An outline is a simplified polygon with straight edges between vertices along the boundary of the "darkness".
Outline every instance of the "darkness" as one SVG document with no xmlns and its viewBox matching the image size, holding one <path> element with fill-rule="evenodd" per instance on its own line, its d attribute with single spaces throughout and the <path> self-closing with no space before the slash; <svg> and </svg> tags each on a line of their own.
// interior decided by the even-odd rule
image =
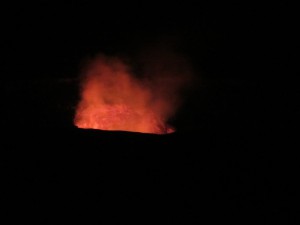
<svg viewBox="0 0 300 225">
<path fill-rule="evenodd" d="M 13 3 L 4 6 L 1 15 L 2 50 L 1 81 L 2 85 L 1 106 L 2 141 L 0 158 L 2 191 L 0 201 L 4 208 L 10 224 L 218 224 L 222 223 L 239 224 L 299 224 L 298 189 L 297 181 L 299 166 L 296 147 L 299 116 L 299 89 L 295 78 L 287 77 L 297 71 L 292 71 L 294 30 L 289 28 L 294 20 L 293 13 L 289 13 L 285 4 L 259 5 L 249 4 L 216 4 L 201 2 L 196 6 L 185 3 L 120 3 L 116 2 L 92 4 L 87 1 L 83 3 L 56 3 L 45 0 L 35 4 Z M 176 50 L 190 61 L 197 78 L 185 98 L 185 102 L 171 122 L 178 129 L 174 134 L 162 135 L 77 129 L 73 124 L 74 109 L 79 98 L 79 73 L 86 60 L 100 53 L 135 59 L 139 50 L 162 40 L 177 40 Z"/>
</svg>

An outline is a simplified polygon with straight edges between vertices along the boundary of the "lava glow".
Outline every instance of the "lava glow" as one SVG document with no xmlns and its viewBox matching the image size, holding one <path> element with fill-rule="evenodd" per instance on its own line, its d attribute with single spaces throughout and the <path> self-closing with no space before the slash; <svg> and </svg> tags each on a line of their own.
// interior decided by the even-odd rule
<svg viewBox="0 0 300 225">
<path fill-rule="evenodd" d="M 162 59 L 159 63 L 155 62 L 152 63 L 152 69 L 146 69 L 139 78 L 132 72 L 130 67 L 121 60 L 117 58 L 111 58 L 103 56 L 99 56 L 88 64 L 83 74 L 81 90 L 81 99 L 77 107 L 74 122 L 78 128 L 127 131 L 146 133 L 165 134 L 174 132 L 176 130 L 167 124 L 168 119 L 173 116 L 179 104 L 179 90 L 184 82 L 181 75 L 177 67 L 180 63 L 168 68 L 169 60 Z M 177 68 L 175 73 L 171 68 Z"/>
</svg>

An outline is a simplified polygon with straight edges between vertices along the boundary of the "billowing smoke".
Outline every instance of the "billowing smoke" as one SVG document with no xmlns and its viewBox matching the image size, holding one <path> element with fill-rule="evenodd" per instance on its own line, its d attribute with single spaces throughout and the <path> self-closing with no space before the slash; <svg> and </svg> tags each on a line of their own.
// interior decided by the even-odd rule
<svg viewBox="0 0 300 225">
<path fill-rule="evenodd" d="M 103 55 L 99 55 L 90 61 L 87 65 L 82 75 L 81 92 L 81 99 L 77 107 L 74 122 L 77 127 L 82 128 L 88 128 L 106 130 L 117 130 L 147 133 L 164 134 L 174 132 L 175 128 L 167 124 L 170 118 L 174 117 L 178 108 L 182 102 L 181 94 L 190 83 L 192 76 L 191 70 L 185 58 L 167 49 L 151 49 L 138 57 L 135 62 L 122 59 L 119 57 L 110 57 Z"/>
</svg>

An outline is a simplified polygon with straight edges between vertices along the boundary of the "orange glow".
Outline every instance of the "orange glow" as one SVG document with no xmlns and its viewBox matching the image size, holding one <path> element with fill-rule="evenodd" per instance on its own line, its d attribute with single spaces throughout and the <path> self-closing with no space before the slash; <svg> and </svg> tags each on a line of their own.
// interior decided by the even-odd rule
<svg viewBox="0 0 300 225">
<path fill-rule="evenodd" d="M 131 72 L 130 67 L 126 65 L 123 61 L 117 58 L 109 58 L 104 56 L 100 56 L 89 63 L 83 75 L 81 94 L 81 99 L 77 107 L 74 122 L 77 127 L 86 129 L 115 130 L 160 134 L 172 133 L 176 130 L 167 124 L 167 120 L 174 114 L 178 105 L 177 96 L 175 92 L 178 88 L 176 77 L 170 76 L 170 73 L 162 72 L 161 76 L 145 74 L 142 78 L 138 78 Z"/>
</svg>

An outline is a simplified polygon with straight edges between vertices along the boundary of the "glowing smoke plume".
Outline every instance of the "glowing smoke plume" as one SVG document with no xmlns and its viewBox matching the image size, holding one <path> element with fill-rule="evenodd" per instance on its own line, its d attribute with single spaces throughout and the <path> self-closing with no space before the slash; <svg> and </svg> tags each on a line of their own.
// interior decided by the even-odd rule
<svg viewBox="0 0 300 225">
<path fill-rule="evenodd" d="M 133 72 L 132 68 L 119 58 L 102 56 L 98 56 L 89 63 L 84 71 L 81 85 L 81 99 L 77 107 L 74 122 L 77 127 L 82 128 L 88 128 L 104 130 L 120 130 L 147 133 L 164 134 L 173 132 L 176 130 L 167 124 L 168 120 L 174 115 L 180 103 L 180 92 L 190 80 L 191 74 L 189 69 L 184 59 L 168 52 L 151 53 L 138 62 L 140 66 L 139 74 Z"/>
</svg>

